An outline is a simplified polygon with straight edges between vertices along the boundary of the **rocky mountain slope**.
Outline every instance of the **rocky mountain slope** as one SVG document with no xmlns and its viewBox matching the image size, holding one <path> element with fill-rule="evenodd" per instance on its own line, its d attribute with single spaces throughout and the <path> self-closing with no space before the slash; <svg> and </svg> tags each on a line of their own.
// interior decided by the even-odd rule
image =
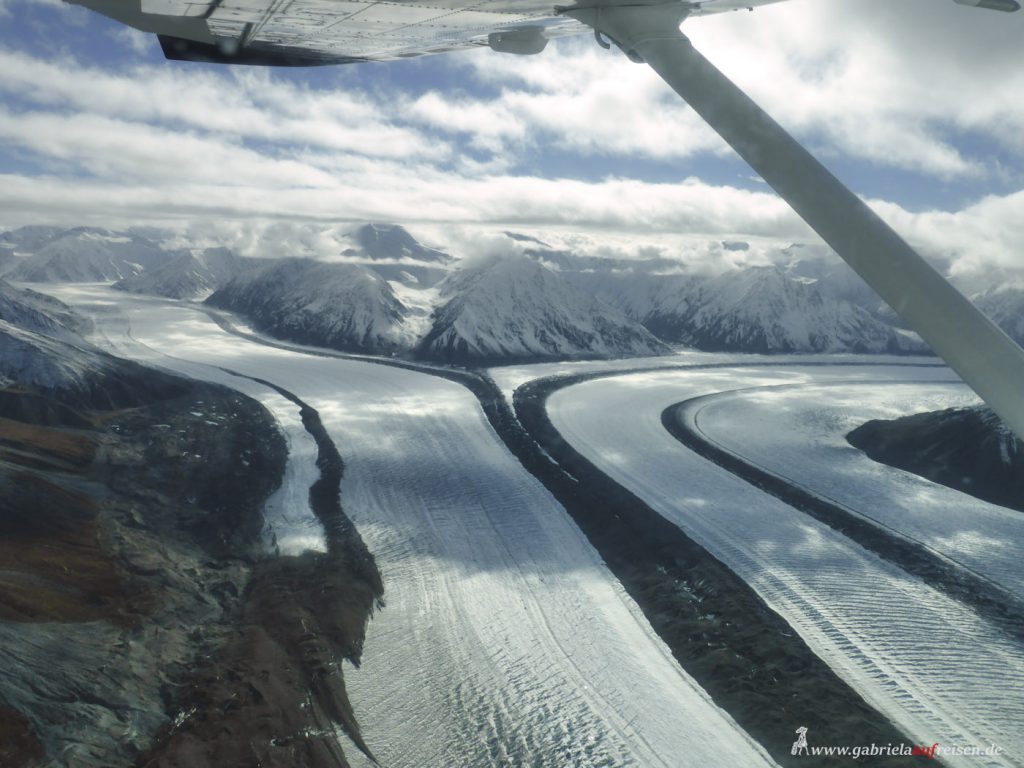
<svg viewBox="0 0 1024 768">
<path fill-rule="evenodd" d="M 1024 511 L 1024 443 L 1013 435 L 987 407 L 960 408 L 917 414 L 889 421 L 875 420 L 867 422 L 847 435 L 847 440 L 874 460 L 903 469 L 993 503 Z"/>
<path fill-rule="evenodd" d="M 365 267 L 351 264 L 318 262 L 310 259 L 281 259 L 237 276 L 206 299 L 209 305 L 239 313 L 248 319 L 257 330 L 297 342 L 320 345 L 351 352 L 386 354 L 409 345 L 403 321 L 408 312 L 385 280 Z"/>
<path fill-rule="evenodd" d="M 353 256 L 363 256 L 375 260 L 391 260 L 408 259 L 422 262 L 444 264 L 449 263 L 452 259 L 447 253 L 421 244 L 403 227 L 394 224 L 369 223 L 359 227 L 350 234 L 357 247 L 343 251 L 344 255 Z"/>
<path fill-rule="evenodd" d="M 7 234 L 10 242 L 15 243 L 15 252 L 19 257 L 16 262 L 9 263 L 5 278 L 17 282 L 104 282 L 122 279 L 139 273 L 166 260 L 170 256 L 158 244 L 136 234 L 115 232 L 94 228 L 82 227 L 54 232 L 48 228 L 33 228 L 28 232 L 17 230 Z"/>
<path fill-rule="evenodd" d="M 447 276 L 452 260 L 448 253 L 422 245 L 403 227 L 392 224 L 369 223 L 360 227 L 348 235 L 353 246 L 343 250 L 342 255 L 349 259 L 359 260 L 389 281 L 396 281 L 410 286 L 431 287 Z"/>
<path fill-rule="evenodd" d="M 264 551 L 262 506 L 283 475 L 287 448 L 270 415 L 255 401 L 219 386 L 181 378 L 106 355 L 76 334 L 72 311 L 55 301 L 0 283 L 0 669 L 0 764 L 29 768 L 71 764 L 80 768 L 130 768 L 137 765 L 213 767 L 256 764 L 272 767 L 346 768 L 348 761 L 335 735 L 339 727 L 365 751 L 338 665 L 342 658 L 358 665 L 367 619 L 383 588 L 372 558 L 337 503 L 342 464 L 333 445 L 318 445 L 323 475 L 314 486 L 326 500 L 313 501 L 317 516 L 333 538 L 329 552 L 281 556 Z M 303 421 L 316 421 L 316 412 L 305 408 Z"/>
<path fill-rule="evenodd" d="M 88 320 L 61 302 L 47 295 L 30 290 L 18 289 L 0 278 L 0 321 L 5 321 L 21 329 L 76 343 L 82 343 L 81 333 L 89 328 L 90 324 Z"/>
<path fill-rule="evenodd" d="M 992 289 L 971 298 L 975 304 L 1020 345 L 1024 345 L 1024 288 L 1009 287 Z"/>
<path fill-rule="evenodd" d="M 0 386 L 19 386 L 82 408 L 128 407 L 158 394 L 161 386 L 173 386 L 174 378 L 157 376 L 138 364 L 116 358 L 94 347 L 79 334 L 89 323 L 61 302 L 31 291 L 17 289 L 0 280 Z"/>
<path fill-rule="evenodd" d="M 486 261 L 459 270 L 446 279 L 440 289 L 441 304 L 434 312 L 430 330 L 417 347 L 416 354 L 421 358 L 462 363 L 506 362 L 511 360 L 646 356 L 665 353 L 670 349 L 638 324 L 610 306 L 577 289 L 555 273 L 525 256 L 510 256 Z"/>
<path fill-rule="evenodd" d="M 844 300 L 827 300 L 816 286 L 787 276 L 779 267 L 757 267 L 734 273 L 728 273 L 697 283 L 689 294 L 674 306 L 663 303 L 644 319 L 644 324 L 659 336 L 704 350 L 762 352 L 900 352 L 907 348 L 893 329 L 870 316 L 865 310 Z"/>
<path fill-rule="evenodd" d="M 253 264 L 253 260 L 242 259 L 229 249 L 217 247 L 197 251 L 189 250 L 176 257 L 142 272 L 120 280 L 114 284 L 114 288 L 132 293 L 156 295 L 177 299 L 204 298 Z"/>
<path fill-rule="evenodd" d="M 14 253 L 14 248 L 8 244 L 0 243 L 0 276 L 18 263 L 18 259 Z"/>
</svg>

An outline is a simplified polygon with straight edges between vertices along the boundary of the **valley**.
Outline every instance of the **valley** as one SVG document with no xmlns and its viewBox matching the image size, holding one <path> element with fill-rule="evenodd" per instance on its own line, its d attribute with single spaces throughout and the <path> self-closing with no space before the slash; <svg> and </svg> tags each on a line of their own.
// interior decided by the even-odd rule
<svg viewBox="0 0 1024 768">
<path fill-rule="evenodd" d="M 371 620 L 359 669 L 347 668 L 344 677 L 364 737 L 375 757 L 387 765 L 603 764 L 671 765 L 673 754 L 695 753 L 709 764 L 771 764 L 766 755 L 682 670 L 574 524 L 540 484 L 524 472 L 492 432 L 474 396 L 456 384 L 420 373 L 358 361 L 316 357 L 246 342 L 223 332 L 202 311 L 144 300 L 120 301 L 127 322 L 96 317 L 99 331 L 120 354 L 201 376 L 223 377 L 220 366 L 282 385 L 316 408 L 346 461 L 341 503 L 375 557 L 384 582 L 386 606 Z M 90 301 L 110 307 L 107 289 L 70 287 L 54 293 L 89 314 Z M 662 717 L 662 712 L 677 712 L 689 725 Z"/>
<path fill-rule="evenodd" d="M 197 759 L 234 764 L 254 738 L 264 764 L 334 766 L 677 766 L 680 754 L 701 765 L 797 765 L 789 750 L 795 727 L 807 726 L 817 743 L 932 743 L 1020 750 L 1014 724 L 1024 716 L 1011 692 L 1024 683 L 1017 514 L 871 460 L 845 440 L 864 421 L 977 403 L 955 376 L 857 291 L 834 276 L 820 284 L 806 263 L 750 267 L 727 277 L 661 274 L 662 264 L 596 273 L 591 261 L 526 240 L 521 253 L 460 264 L 394 226 L 366 225 L 350 233 L 341 260 L 251 259 L 213 247 L 164 251 L 145 267 L 124 257 L 125 250 L 152 254 L 156 240 L 92 230 L 19 232 L 5 270 L 38 282 L 0 285 L 0 377 L 35 388 L 110 400 L 142 398 L 156 376 L 178 376 L 236 392 L 271 419 L 288 455 L 263 495 L 261 524 L 246 528 L 252 561 L 239 576 L 210 660 L 180 677 L 186 687 L 154 708 L 132 744 L 137 760 L 173 767 Z M 823 516 L 677 439 L 673 419 L 723 455 L 839 511 Z M 38 707 L 14 707 L 44 739 L 21 747 L 25 753 L 54 748 Z M 68 282 L 58 282 L 69 237 L 82 256 Z M 247 683 L 275 666 L 284 671 L 268 685 Z M 190 414 L 211 429 L 219 423 L 203 406 Z M 71 743 L 87 749 L 85 722 Z M 899 766 L 899 759 L 879 757 L 869 764 Z"/>
<path fill-rule="evenodd" d="M 802 385 L 837 382 L 821 391 L 846 388 L 852 398 L 867 398 L 866 388 L 856 386 L 856 379 L 887 374 L 894 387 L 902 380 L 949 379 L 944 367 L 935 367 L 929 377 L 916 368 L 768 367 L 677 372 L 667 371 L 599 378 L 557 391 L 547 403 L 553 426 L 576 450 L 683 530 L 752 586 L 844 680 L 915 739 L 1013 744 L 1020 715 L 1014 695 L 992 681 L 1016 679 L 1024 670 L 1024 659 L 1019 642 L 966 606 L 931 588 L 814 520 L 702 459 L 675 441 L 662 427 L 661 413 L 672 404 L 695 396 L 737 388 L 791 386 L 802 404 L 810 399 Z M 741 422 L 724 421 L 720 433 L 710 413 L 703 429 L 718 437 L 732 435 L 731 446 L 743 453 L 748 442 L 785 445 L 785 432 L 759 431 L 749 411 Z M 846 476 L 848 502 L 864 487 L 845 474 L 859 465 L 859 454 L 818 464 L 812 488 L 842 484 Z M 967 531 L 987 528 L 984 519 L 935 514 L 937 523 Z M 833 445 L 843 433 L 834 423 L 811 423 L 796 427 L 826 434 Z M 954 384 L 936 390 L 939 404 L 964 397 L 963 390 Z M 883 506 L 877 496 L 863 511 L 875 516 Z M 822 449 L 794 438 L 793 445 L 813 453 Z M 880 496 L 893 486 L 866 486 Z M 898 399 L 882 396 L 883 402 L 894 408 Z M 798 473 L 792 460 L 785 464 L 787 473 Z M 770 406 L 759 418 L 772 419 Z M 760 391 L 748 396 L 755 403 Z"/>
</svg>

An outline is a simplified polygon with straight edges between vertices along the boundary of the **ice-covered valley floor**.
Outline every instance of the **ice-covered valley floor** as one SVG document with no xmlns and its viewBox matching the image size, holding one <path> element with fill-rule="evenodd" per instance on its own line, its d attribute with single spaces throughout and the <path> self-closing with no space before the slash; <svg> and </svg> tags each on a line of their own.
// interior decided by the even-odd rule
<svg viewBox="0 0 1024 768">
<path fill-rule="evenodd" d="M 681 669 L 578 529 L 543 487 L 518 464 L 490 428 L 475 398 L 463 387 L 433 376 L 361 361 L 319 357 L 261 345 L 225 333 L 202 312 L 188 305 L 128 297 L 100 287 L 54 287 L 54 294 L 97 318 L 97 338 L 116 353 L 236 387 L 262 400 L 281 423 L 293 448 L 288 478 L 270 513 L 279 543 L 292 547 L 319 545 L 302 487 L 315 478 L 314 449 L 299 427 L 295 406 L 267 388 L 223 370 L 271 381 L 315 407 L 346 462 L 341 502 L 376 558 L 384 579 L 387 605 L 370 622 L 361 669 L 346 668 L 346 683 L 366 741 L 383 766 L 679 766 L 770 766 L 771 760 Z"/>
<path fill-rule="evenodd" d="M 889 419 L 915 412 L 973 405 L 979 400 L 964 384 L 903 383 L 891 377 L 882 384 L 846 382 L 836 385 L 811 385 L 736 392 L 702 403 L 691 417 L 702 434 L 719 445 L 768 470 L 917 541 L 1024 598 L 1024 515 L 872 460 L 844 440 L 847 433 L 869 419 Z"/>
<path fill-rule="evenodd" d="M 781 473 L 875 515 L 890 502 L 885 521 L 952 552 L 962 538 L 979 550 L 1008 534 L 1006 517 L 975 502 L 932 504 L 939 493 L 931 483 L 916 514 L 902 516 L 895 501 L 912 508 L 916 498 L 902 498 L 910 488 L 920 495 L 925 481 L 897 480 L 893 469 L 866 466 L 856 450 L 839 446 L 842 430 L 859 420 L 963 402 L 971 397 L 946 368 L 875 365 L 860 367 L 745 367 L 624 374 L 582 383 L 557 391 L 547 403 L 554 427 L 583 455 L 679 526 L 754 587 L 847 682 L 920 743 L 985 747 L 995 744 L 1004 750 L 1002 757 L 945 757 L 949 765 L 1013 765 L 1024 750 L 1024 649 L 963 604 L 935 590 L 829 528 L 695 454 L 671 437 L 660 422 L 664 408 L 693 397 L 739 389 L 786 386 L 747 393 L 745 397 L 719 401 L 703 415 L 701 425 L 713 438 Z M 1024 572 L 1020 557 L 1004 559 L 992 568 L 1008 583 Z M 926 514 L 935 517 L 935 532 L 926 537 Z M 913 394 L 921 386 L 922 400 Z"/>
</svg>

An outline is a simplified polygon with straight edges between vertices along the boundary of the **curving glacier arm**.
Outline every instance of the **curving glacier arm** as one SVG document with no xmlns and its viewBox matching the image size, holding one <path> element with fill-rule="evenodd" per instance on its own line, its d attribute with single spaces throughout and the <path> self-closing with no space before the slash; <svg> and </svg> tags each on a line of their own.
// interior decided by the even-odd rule
<svg viewBox="0 0 1024 768">
<path fill-rule="evenodd" d="M 649 6 L 568 8 L 564 12 L 614 40 L 633 61 L 645 61 L 888 303 L 968 383 L 1018 436 L 1024 439 L 1024 351 L 935 270 L 869 208 L 744 93 L 702 56 L 679 30 L 687 8 L 677 3 Z"/>
</svg>

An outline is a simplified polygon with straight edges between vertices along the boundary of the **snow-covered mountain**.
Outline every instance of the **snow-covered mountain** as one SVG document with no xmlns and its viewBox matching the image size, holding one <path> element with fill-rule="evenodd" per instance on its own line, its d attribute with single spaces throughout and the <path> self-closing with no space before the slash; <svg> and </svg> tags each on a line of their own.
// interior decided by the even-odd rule
<svg viewBox="0 0 1024 768">
<path fill-rule="evenodd" d="M 60 301 L 33 291 L 17 288 L 0 279 L 0 385 L 14 384 L 51 390 L 58 390 L 80 386 L 89 369 L 94 366 L 91 347 L 79 334 L 79 330 L 87 326 L 87 321 Z"/>
<path fill-rule="evenodd" d="M 180 385 L 177 380 L 128 361 L 118 359 L 94 347 L 77 333 L 89 323 L 60 301 L 33 291 L 18 289 L 0 280 L 0 387 L 16 386 L 20 392 L 27 389 L 76 407 L 92 408 L 129 407 L 158 392 L 170 392 Z"/>
<path fill-rule="evenodd" d="M 371 353 L 389 353 L 409 345 L 410 340 L 402 322 L 408 312 L 384 279 L 367 268 L 358 265 L 320 262 L 309 259 L 281 259 L 240 274 L 210 296 L 206 303 L 244 315 L 256 329 L 290 340 L 348 351 Z"/>
<path fill-rule="evenodd" d="M 566 280 L 609 303 L 640 322 L 659 339 L 710 351 L 775 352 L 895 352 L 926 351 L 920 342 L 872 316 L 862 305 L 840 297 L 848 290 L 856 295 L 858 287 L 841 268 L 836 271 L 838 284 L 825 288 L 827 268 L 815 277 L 796 276 L 783 266 L 761 266 L 730 270 L 714 277 L 676 272 L 664 273 L 659 262 L 651 272 L 639 263 L 631 268 L 599 269 L 562 273 Z"/>
<path fill-rule="evenodd" d="M 610 270 L 590 269 L 583 271 L 560 271 L 562 277 L 576 287 L 599 298 L 622 312 L 632 319 L 643 322 L 645 318 L 660 309 L 674 308 L 685 302 L 702 280 L 697 276 L 675 273 L 665 273 L 655 270 L 648 271 L 642 268 L 619 268 Z"/>
<path fill-rule="evenodd" d="M 5 320 L 0 320 L 0 386 L 15 384 L 48 391 L 72 391 L 88 387 L 88 380 L 95 371 L 104 369 L 99 354 L 85 346 L 79 346 L 49 335 L 32 331 Z"/>
<path fill-rule="evenodd" d="M 165 263 L 160 264 L 141 273 L 123 279 L 114 284 L 114 288 L 133 293 L 158 295 L 178 299 L 191 299 L 205 296 L 225 284 L 246 268 L 259 262 L 243 259 L 227 248 L 218 247 L 197 251 L 187 251 Z"/>
<path fill-rule="evenodd" d="M 1020 345 L 1024 346 L 1024 288 L 994 288 L 972 298 L 975 304 Z"/>
<path fill-rule="evenodd" d="M 445 252 L 422 245 L 405 229 L 398 225 L 369 223 L 356 229 L 351 236 L 357 248 L 345 251 L 345 255 L 359 255 L 375 260 L 398 260 L 402 259 L 445 264 L 451 261 L 451 257 Z"/>
<path fill-rule="evenodd" d="M 25 282 L 96 282 L 118 280 L 141 273 L 145 269 L 165 261 L 170 255 L 157 244 L 137 235 L 92 228 L 75 228 L 47 236 L 45 232 L 34 233 L 37 237 L 22 237 L 16 251 L 22 254 L 22 258 L 5 275 L 7 280 Z M 37 249 L 26 253 L 32 245 Z M 17 235 L 21 230 L 17 230 L 9 235 Z"/>
<path fill-rule="evenodd" d="M 845 301 L 862 308 L 879 319 L 882 312 L 890 311 L 878 294 L 844 261 L 824 245 L 814 246 L 795 244 L 783 249 L 784 263 L 780 265 L 788 276 L 808 282 L 812 281 L 823 297 L 830 300 Z"/>
<path fill-rule="evenodd" d="M 0 233 L 0 245 L 9 247 L 12 251 L 24 255 L 29 255 L 36 252 L 47 243 L 68 230 L 62 227 L 43 225 L 30 225 L 9 231 Z"/>
<path fill-rule="evenodd" d="M 415 350 L 419 357 L 451 362 L 474 363 L 507 361 L 521 359 L 549 359 L 642 356 L 664 354 L 669 348 L 619 311 L 574 287 L 555 273 L 525 256 L 509 256 L 486 261 L 457 271 L 444 281 L 440 290 L 441 305 L 434 311 L 431 329 Z"/>
<path fill-rule="evenodd" d="M 641 323 L 662 341 L 713 351 L 772 352 L 892 352 L 927 351 L 916 335 L 896 330 L 874 315 L 883 303 L 862 279 L 824 246 L 792 245 L 772 251 L 739 240 L 710 244 L 690 262 L 685 254 L 661 254 L 635 259 L 605 259 L 542 247 L 532 247 L 526 252 L 541 263 L 553 266 L 566 281 L 606 302 Z M 733 253 L 749 254 L 758 266 L 740 264 L 724 270 Z"/>
<path fill-rule="evenodd" d="M 27 331 L 74 343 L 82 343 L 80 333 L 89 328 L 89 321 L 61 302 L 51 297 L 33 291 L 15 288 L 0 278 L 0 320 Z"/>
<path fill-rule="evenodd" d="M 360 261 L 387 280 L 413 287 L 433 287 L 450 272 L 452 259 L 446 252 L 422 245 L 403 227 L 391 224 L 365 224 L 348 235 L 352 247 L 346 248 L 341 252 L 347 259 Z"/>
<path fill-rule="evenodd" d="M 15 281 L 116 281 L 121 290 L 180 298 L 199 298 L 232 285 L 218 300 L 249 316 L 257 328 L 293 339 L 360 351 L 407 352 L 444 360 L 498 360 L 565 357 L 647 355 L 665 349 L 652 339 L 710 350 L 764 352 L 923 352 L 927 349 L 856 275 L 824 245 L 777 246 L 739 241 L 695 243 L 694 250 L 638 249 L 633 256 L 612 246 L 580 251 L 555 237 L 552 245 L 526 233 L 508 233 L 509 256 L 463 269 L 445 251 L 423 245 L 400 225 L 370 223 L 353 230 L 329 227 L 294 240 L 294 252 L 320 254 L 326 262 L 291 259 L 278 272 L 263 260 L 243 258 L 226 249 L 194 246 L 179 232 L 172 240 L 182 249 L 172 252 L 161 246 L 170 233 L 135 229 L 119 232 L 90 228 L 27 227 L 0 234 L 0 273 Z M 1024 340 L 1024 289 L 985 289 L 982 282 L 974 288 L 975 300 L 1019 341 Z M 290 240 L 260 242 L 262 253 L 288 253 Z M 252 266 L 259 273 L 249 278 L 242 274 Z M 637 323 L 651 333 L 638 336 Z M 527 270 L 530 261 L 545 272 Z M 708 277 L 707 269 L 726 271 Z"/>
<path fill-rule="evenodd" d="M 727 273 L 694 283 L 691 290 L 671 303 L 664 300 L 643 319 L 644 325 L 661 338 L 712 351 L 782 352 L 908 352 L 915 345 L 861 308 L 841 299 L 826 299 L 815 284 L 787 276 L 779 267 L 756 267 Z"/>
</svg>

